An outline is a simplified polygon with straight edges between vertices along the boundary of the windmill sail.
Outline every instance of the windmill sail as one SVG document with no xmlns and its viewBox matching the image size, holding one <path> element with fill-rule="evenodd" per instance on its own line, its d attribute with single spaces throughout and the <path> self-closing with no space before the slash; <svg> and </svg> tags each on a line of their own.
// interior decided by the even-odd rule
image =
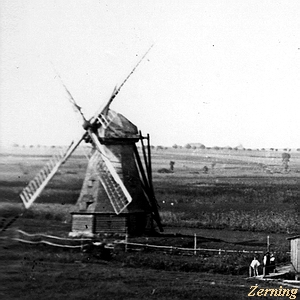
<svg viewBox="0 0 300 300">
<path fill-rule="evenodd" d="M 111 96 L 107 102 L 106 102 L 98 109 L 94 115 L 89 121 L 92 124 L 98 120 L 98 116 L 105 114 L 108 108 L 121 89 L 127 81 L 135 71 L 140 64 L 142 62 L 153 46 L 153 43 L 150 47 L 138 62 L 134 67 L 130 73 L 129 73 L 125 79 L 118 88 L 116 86 Z"/>
<path fill-rule="evenodd" d="M 109 110 L 108 110 L 106 114 L 106 116 L 104 113 L 100 113 L 97 118 L 97 119 L 104 129 L 108 128 L 108 127 L 113 120 L 117 115 L 116 112 Z"/>
<path fill-rule="evenodd" d="M 68 148 L 63 150 L 57 154 L 52 157 L 52 158 L 29 183 L 22 191 L 20 194 L 20 198 L 21 198 L 27 210 L 30 207 L 56 173 L 61 165 L 66 161 L 76 148 L 83 139 L 84 135 L 76 143 L 72 142 Z"/>
<path fill-rule="evenodd" d="M 99 178 L 104 188 L 113 207 L 116 214 L 120 214 L 130 203 L 132 200 L 132 198 L 125 186 L 123 182 L 110 161 L 104 154 L 104 147 L 100 143 L 96 135 L 89 129 L 89 133 L 98 151 L 95 154 L 91 159 L 96 160 L 92 162 L 95 163 Z"/>
</svg>

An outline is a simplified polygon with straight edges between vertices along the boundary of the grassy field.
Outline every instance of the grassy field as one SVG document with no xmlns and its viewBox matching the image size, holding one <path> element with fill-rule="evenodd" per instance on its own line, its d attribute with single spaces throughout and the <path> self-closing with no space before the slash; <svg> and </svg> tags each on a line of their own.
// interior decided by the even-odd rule
<svg viewBox="0 0 300 300">
<path fill-rule="evenodd" d="M 131 239 L 135 242 L 182 247 L 193 247 L 193 236 L 197 233 L 197 246 L 203 248 L 246 250 L 253 251 L 265 251 L 267 236 L 269 236 L 272 248 L 276 253 L 278 263 L 289 261 L 289 245 L 286 237 L 300 233 L 299 215 L 300 211 L 299 197 L 300 189 L 300 152 L 290 151 L 289 171 L 285 172 L 282 167 L 282 151 L 170 149 L 152 149 L 153 182 L 165 230 L 164 235 L 159 237 L 144 237 Z M 11 293 L 3 293 L 6 299 L 19 299 L 22 292 L 22 299 L 51 299 L 55 298 L 80 299 L 88 298 L 97 299 L 231 299 L 233 295 L 238 295 L 238 299 L 248 299 L 247 292 L 253 283 L 246 280 L 249 264 L 253 255 L 248 253 L 232 254 L 200 253 L 196 256 L 173 252 L 144 250 L 136 252 L 115 252 L 110 261 L 101 261 L 77 251 L 58 250 L 43 245 L 29 246 L 6 240 L 1 240 L 2 251 L 0 263 L 9 265 L 1 280 Z M 73 209 L 79 195 L 87 164 L 85 152 L 80 148 L 60 170 L 30 210 L 26 211 L 10 228 L 34 233 L 38 232 L 66 236 L 70 230 L 70 213 Z M 3 226 L 15 216 L 23 212 L 23 206 L 18 196 L 21 190 L 50 158 L 56 148 L 36 148 L 14 148 L 0 153 L 0 221 Z M 168 168 L 170 160 L 175 162 L 174 173 L 158 173 L 159 168 Z M 8 236 L 12 234 L 8 229 L 2 236 Z M 205 166 L 209 169 L 206 173 L 202 170 Z"/>
<path fill-rule="evenodd" d="M 128 262 L 121 263 L 117 258 L 111 261 L 89 261 L 83 258 L 81 253 L 67 253 L 63 251 L 40 249 L 14 245 L 8 250 L 0 252 L 0 262 L 3 263 L 2 256 L 5 255 L 12 263 L 7 272 L 0 273 L 2 299 L 105 299 L 228 299 L 248 299 L 248 294 L 251 286 L 256 284 L 255 280 L 247 280 L 241 276 L 225 275 L 210 273 L 188 272 L 183 269 L 177 271 L 165 270 L 158 270 L 154 268 L 134 265 L 130 266 Z M 271 283 L 264 283 L 260 287 L 272 287 Z M 272 299 L 272 297 L 266 297 L 262 299 Z M 1 264 L 1 269 L 7 266 Z"/>
</svg>

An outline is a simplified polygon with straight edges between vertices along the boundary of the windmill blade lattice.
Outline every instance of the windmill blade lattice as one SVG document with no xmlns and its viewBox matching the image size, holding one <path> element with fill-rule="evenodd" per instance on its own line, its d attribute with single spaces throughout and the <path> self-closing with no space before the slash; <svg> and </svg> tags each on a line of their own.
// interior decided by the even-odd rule
<svg viewBox="0 0 300 300">
<path fill-rule="evenodd" d="M 123 182 L 110 161 L 104 154 L 104 147 L 100 143 L 96 135 L 89 129 L 89 133 L 96 146 L 97 150 L 91 159 L 93 165 L 94 163 L 101 182 L 104 188 L 113 207 L 116 214 L 120 214 L 131 202 L 132 198 L 125 186 Z"/>
<path fill-rule="evenodd" d="M 83 136 L 77 143 L 72 142 L 69 147 L 62 149 L 59 153 L 54 155 L 51 159 L 29 183 L 22 191 L 20 194 L 20 198 L 21 198 L 27 210 L 30 207 L 43 190 L 58 170 L 60 166 L 64 163 L 76 148 L 82 140 Z"/>
<path fill-rule="evenodd" d="M 105 115 L 101 113 L 98 115 L 97 119 L 101 125 L 102 125 L 104 129 L 108 128 L 108 127 L 110 124 L 114 119 L 117 115 L 117 113 L 110 110 L 109 110 L 106 115 Z"/>
<path fill-rule="evenodd" d="M 104 156 L 97 151 L 91 160 L 92 160 L 96 167 L 97 173 L 102 184 L 114 209 L 115 213 L 119 214 L 129 205 L 132 200 L 132 198 L 121 180 L 117 173 L 113 174 L 112 169 L 115 171 L 112 166 L 110 162 L 106 160 Z M 120 180 L 115 181 L 117 176 Z"/>
</svg>

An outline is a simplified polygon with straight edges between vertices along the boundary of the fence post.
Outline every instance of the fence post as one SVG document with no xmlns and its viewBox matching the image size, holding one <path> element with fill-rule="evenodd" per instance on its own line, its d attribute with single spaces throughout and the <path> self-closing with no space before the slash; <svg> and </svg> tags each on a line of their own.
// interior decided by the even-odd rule
<svg viewBox="0 0 300 300">
<path fill-rule="evenodd" d="M 125 240 L 125 252 L 127 252 L 127 248 L 128 238 L 127 230 L 126 229 Z"/>
<path fill-rule="evenodd" d="M 195 232 L 194 234 L 194 255 L 196 255 L 197 251 L 196 252 L 197 246 L 197 236 Z"/>
</svg>

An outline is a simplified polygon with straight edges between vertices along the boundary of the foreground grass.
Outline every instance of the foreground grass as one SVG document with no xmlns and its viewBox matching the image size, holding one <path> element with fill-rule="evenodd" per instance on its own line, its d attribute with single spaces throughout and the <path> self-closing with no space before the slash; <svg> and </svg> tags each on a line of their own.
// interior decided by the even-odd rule
<svg viewBox="0 0 300 300">
<path fill-rule="evenodd" d="M 2 270 L 0 275 L 1 285 L 1 296 L 5 299 L 115 299 L 248 299 L 248 294 L 251 286 L 258 282 L 245 279 L 247 273 L 249 256 L 242 254 L 236 257 L 227 255 L 215 256 L 191 256 L 169 255 L 162 253 L 132 253 L 116 252 L 110 261 L 97 260 L 93 257 L 78 251 L 63 250 L 44 246 L 32 246 L 19 244 L 15 242 L 4 246 L 0 239 L 0 263 Z M 270 287 L 272 283 L 263 283 L 263 287 Z M 234 276 L 230 274 L 238 274 L 241 276 Z"/>
</svg>

